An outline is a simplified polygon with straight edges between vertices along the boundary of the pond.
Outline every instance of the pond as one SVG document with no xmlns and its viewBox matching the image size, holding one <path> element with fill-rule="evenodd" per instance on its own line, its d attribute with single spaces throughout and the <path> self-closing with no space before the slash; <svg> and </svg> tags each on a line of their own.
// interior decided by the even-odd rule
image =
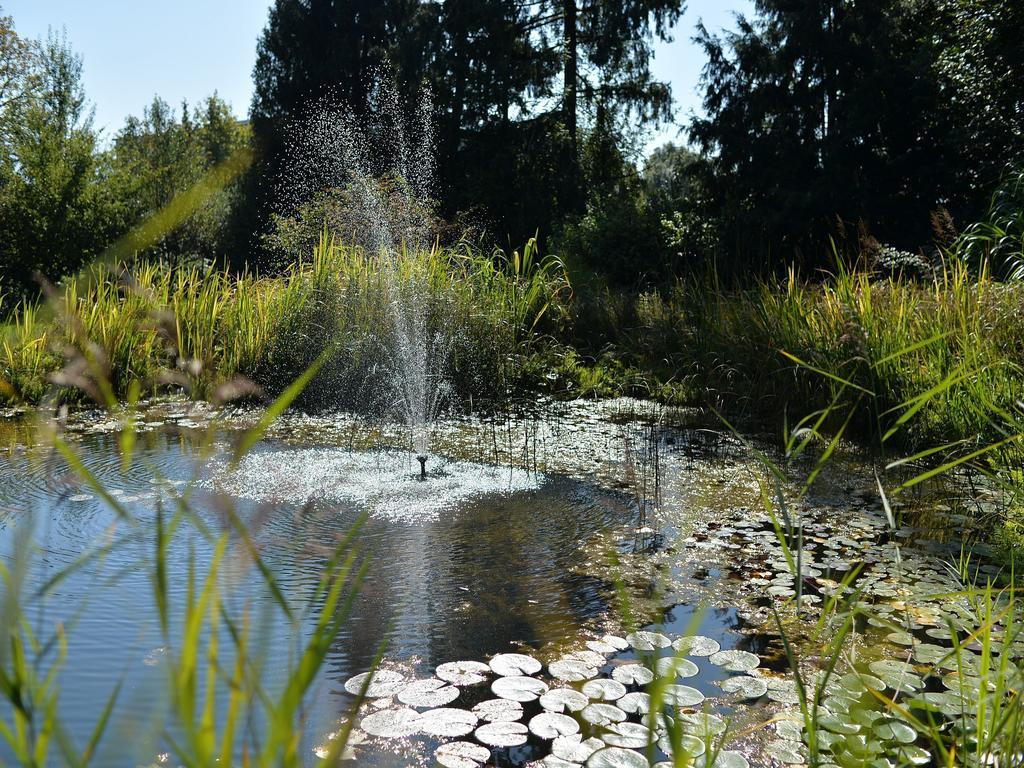
<svg viewBox="0 0 1024 768">
<path fill-rule="evenodd" d="M 78 744 L 85 743 L 113 686 L 123 686 L 95 765 L 145 764 L 166 759 L 167 743 L 157 724 L 170 705 L 164 692 L 167 649 L 154 596 L 154 579 L 167 578 L 172 639 L 183 620 L 174 610 L 189 598 L 190 568 L 201 577 L 213 556 L 212 533 L 232 529 L 237 514 L 295 619 L 291 621 L 234 534 L 219 582 L 227 615 L 248 617 L 267 690 L 281 690 L 284 671 L 317 621 L 318 598 L 310 603 L 328 560 L 349 532 L 368 571 L 320 671 L 304 714 L 303 752 L 311 763 L 348 718 L 357 724 L 349 755 L 369 765 L 452 764 L 584 763 L 598 749 L 641 752 L 649 739 L 652 759 L 665 759 L 673 746 L 644 717 L 644 667 L 675 673 L 674 706 L 680 718 L 702 718 L 703 738 L 723 749 L 722 766 L 801 757 L 800 730 L 793 731 L 794 687 L 770 609 L 794 598 L 797 587 L 768 516 L 758 510 L 762 468 L 738 440 L 687 412 L 669 412 L 638 402 L 545 404 L 497 419 L 455 419 L 437 424 L 425 482 L 399 428 L 342 414 L 285 414 L 237 465 L 232 449 L 260 414 L 244 410 L 218 413 L 169 400 L 146 408 L 130 464 L 121 459 L 118 425 L 93 413 L 74 416 L 67 428 L 68 439 L 86 468 L 129 515 L 124 518 L 53 451 L 24 415 L 3 422 L 0 467 L 1 548 L 9 564 L 32 551 L 23 595 L 75 567 L 27 612 L 43 635 L 62 623 L 68 649 L 58 674 L 62 722 Z M 944 542 L 908 524 L 891 535 L 865 466 L 849 459 L 794 507 L 806 526 L 800 594 L 812 619 L 845 575 L 866 565 L 857 583 L 898 624 L 894 598 L 920 597 L 911 634 L 935 654 L 942 620 L 928 595 L 950 587 L 945 567 L 960 541 Z M 865 660 L 884 661 L 908 645 L 891 628 L 860 623 Z M 153 571 L 156 530 L 170 520 L 185 498 L 192 515 L 168 538 L 165 577 Z M 362 678 L 380 653 L 384 659 L 369 702 L 353 713 Z M 578 725 L 550 717 L 562 708 Z M 890 550 L 902 543 L 898 570 Z"/>
</svg>

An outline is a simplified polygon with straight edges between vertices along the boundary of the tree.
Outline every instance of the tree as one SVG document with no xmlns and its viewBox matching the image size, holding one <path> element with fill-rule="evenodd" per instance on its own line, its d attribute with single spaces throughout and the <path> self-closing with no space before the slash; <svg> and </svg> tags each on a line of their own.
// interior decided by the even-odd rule
<svg viewBox="0 0 1024 768">
<path fill-rule="evenodd" d="M 176 196 L 193 186 L 209 171 L 250 141 L 249 131 L 232 114 L 229 106 L 215 94 L 191 111 L 187 103 L 182 105 L 180 115 L 159 97 L 155 97 L 141 118 L 129 117 L 114 139 L 113 146 L 107 157 L 111 172 L 109 181 L 114 199 L 118 202 L 124 230 L 167 206 Z M 228 239 L 227 224 L 238 196 L 237 183 L 217 192 L 194 215 L 163 237 L 150 254 L 174 259 L 191 258 L 219 261 L 227 259 Z"/>
<path fill-rule="evenodd" d="M 570 211 L 581 203 L 579 165 L 582 112 L 595 123 L 599 108 L 617 115 L 621 123 L 635 127 L 671 118 L 671 91 L 669 85 L 655 80 L 649 68 L 654 37 L 670 41 L 670 28 L 686 9 L 682 0 L 542 0 L 536 13 L 527 20 L 527 30 L 540 35 L 562 60 L 560 110 L 566 135 L 564 207 Z"/>
<path fill-rule="evenodd" d="M 18 62 L 8 68 L 9 92 L 22 94 L 5 102 L 2 122 L 4 150 L 0 192 L 0 257 L 3 265 L 2 280 L 4 289 L 21 295 L 32 291 L 36 272 L 54 281 L 96 256 L 108 243 L 114 226 L 111 202 L 102 183 L 102 169 L 97 161 L 96 137 L 81 80 L 82 63 L 64 38 L 52 34 L 29 49 L 12 42 L 8 49 L 16 52 Z M 20 79 L 16 71 L 22 65 Z"/>
<path fill-rule="evenodd" d="M 947 138 L 949 156 L 964 159 L 957 189 L 950 191 L 950 206 L 976 217 L 988 202 L 988 197 L 1008 169 L 1017 170 L 1024 166 L 1024 47 L 1020 43 L 1020 30 L 1024 28 L 1024 4 L 1016 0 L 937 0 L 934 22 L 935 67 L 942 96 L 943 123 L 951 128 Z"/>
<path fill-rule="evenodd" d="M 697 38 L 709 57 L 703 74 L 705 117 L 694 121 L 690 130 L 706 154 L 714 156 L 714 192 L 729 228 L 729 249 L 762 264 L 770 258 L 802 259 L 813 266 L 827 252 L 826 235 L 837 233 L 837 222 L 860 223 L 883 238 L 920 242 L 928 227 L 928 212 L 939 204 L 950 180 L 945 170 L 936 111 L 940 98 L 926 41 L 928 15 L 919 3 L 891 0 L 867 3 L 838 0 L 758 0 L 755 20 L 739 18 L 737 31 L 716 38 L 701 26 Z"/>
</svg>

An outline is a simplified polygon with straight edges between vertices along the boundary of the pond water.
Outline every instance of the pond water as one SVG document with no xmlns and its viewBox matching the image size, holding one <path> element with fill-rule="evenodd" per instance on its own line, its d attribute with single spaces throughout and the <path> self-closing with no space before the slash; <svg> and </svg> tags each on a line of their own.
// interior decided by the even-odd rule
<svg viewBox="0 0 1024 768">
<path fill-rule="evenodd" d="M 502 420 L 454 420 L 438 425 L 426 482 L 396 425 L 371 424 L 346 415 L 285 415 L 237 466 L 232 463 L 233 447 L 259 414 L 243 411 L 218 414 L 172 402 L 148 408 L 129 465 L 121 460 L 117 424 L 92 414 L 73 419 L 66 433 L 81 462 L 130 516 L 121 518 L 20 415 L 0 423 L 0 547 L 8 564 L 30 554 L 24 595 L 77 564 L 28 614 L 43 637 L 62 622 L 68 649 L 59 674 L 61 718 L 76 743 L 84 744 L 109 693 L 120 682 L 124 687 L 95 765 L 150 764 L 168 750 L 155 723 L 169 705 L 162 693 L 167 650 L 153 596 L 157 521 L 171 520 L 184 493 L 193 514 L 171 539 L 166 556 L 173 638 L 182 620 L 174 611 L 188 596 L 190 567 L 202 574 L 212 554 L 211 535 L 227 530 L 236 513 L 298 619 L 291 623 L 235 535 L 220 582 L 227 613 L 248 616 L 267 688 L 280 689 L 284 669 L 312 628 L 319 603 L 308 603 L 335 548 L 357 524 L 354 547 L 367 562 L 366 578 L 313 686 L 302 749 L 312 763 L 325 738 L 353 713 L 352 677 L 368 670 L 379 652 L 390 675 L 426 680 L 448 661 L 486 662 L 496 654 L 524 652 L 547 664 L 561 658 L 583 666 L 590 677 L 620 680 L 619 668 L 675 654 L 671 642 L 690 634 L 708 639 L 709 653 L 695 652 L 680 680 L 680 710 L 728 719 L 737 739 L 727 747 L 750 756 L 797 750 L 791 729 L 764 728 L 795 703 L 768 608 L 792 597 L 795 588 L 768 518 L 757 511 L 760 468 L 738 441 L 681 413 L 669 416 L 643 403 L 554 404 Z M 871 564 L 861 584 L 880 601 L 942 586 L 943 564 L 957 545 L 907 525 L 891 537 L 864 467 L 847 465 L 802 502 L 808 537 L 803 582 L 812 615 L 832 585 L 856 565 Z M 367 726 L 353 750 L 361 765 L 432 764 L 434 750 L 449 739 L 423 731 L 383 740 Z M 551 754 L 552 738 L 530 732 L 520 744 L 494 747 L 489 760 L 519 766 Z M 435 707 L 466 710 L 493 698 L 500 665 Z M 376 698 L 356 718 L 361 724 L 375 712 L 407 711 L 401 695 Z M 545 687 L 580 687 L 586 679 L 546 674 Z M 893 574 L 887 548 L 905 542 L 904 568 Z M 547 710 L 535 697 L 523 699 L 523 724 Z M 602 737 L 610 724 L 585 721 L 580 738 Z M 740 677 L 757 695 L 725 695 Z M 627 613 L 654 635 L 629 635 Z M 642 711 L 627 720 L 641 729 Z"/>
</svg>

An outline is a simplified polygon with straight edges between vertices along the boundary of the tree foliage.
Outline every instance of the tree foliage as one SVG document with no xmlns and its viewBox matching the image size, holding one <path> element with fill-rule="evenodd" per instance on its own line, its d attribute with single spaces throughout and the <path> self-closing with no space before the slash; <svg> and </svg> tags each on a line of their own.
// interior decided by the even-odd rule
<svg viewBox="0 0 1024 768">
<path fill-rule="evenodd" d="M 111 201 L 102 183 L 102 169 L 96 150 L 97 139 L 81 81 L 82 61 L 70 48 L 65 38 L 51 33 L 47 39 L 33 43 L 18 39 L 8 18 L 0 20 L 3 54 L 4 99 L 0 111 L 0 140 L 3 144 L 0 172 L 0 261 L 3 265 L 1 290 L 18 295 L 32 289 L 37 274 L 54 281 L 94 257 L 104 246 L 114 224 Z"/>
<path fill-rule="evenodd" d="M 754 18 L 738 18 L 736 31 L 714 36 L 701 26 L 696 37 L 708 56 L 703 75 L 705 116 L 694 121 L 691 134 L 711 161 L 709 181 L 721 218 L 729 224 L 723 240 L 743 267 L 796 259 L 815 266 L 826 252 L 827 237 L 856 232 L 913 249 L 928 240 L 929 213 L 943 206 L 959 218 L 974 216 L 1005 164 L 1019 155 L 1021 122 L 1021 56 L 1012 21 L 1019 23 L 1020 3 L 965 0 L 880 0 L 871 3 L 846 0 L 758 0 Z"/>
</svg>

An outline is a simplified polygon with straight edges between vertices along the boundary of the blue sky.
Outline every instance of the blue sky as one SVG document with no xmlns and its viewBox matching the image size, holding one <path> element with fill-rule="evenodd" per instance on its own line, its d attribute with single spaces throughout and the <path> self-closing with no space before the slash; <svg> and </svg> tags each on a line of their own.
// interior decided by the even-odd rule
<svg viewBox="0 0 1024 768">
<path fill-rule="evenodd" d="M 44 36 L 49 28 L 65 28 L 73 48 L 83 56 L 86 91 L 95 108 L 95 124 L 111 137 L 130 114 L 139 115 L 156 93 L 176 107 L 184 98 L 194 103 L 217 90 L 240 117 L 247 112 L 252 90 L 251 74 L 255 58 L 256 40 L 266 21 L 270 0 L 76 0 L 0 0 L 4 13 L 13 16 L 18 34 L 30 37 Z M 752 0 L 690 0 L 688 9 L 675 30 L 675 42 L 658 45 L 653 65 L 656 75 L 672 83 L 679 121 L 701 106 L 695 90 L 704 58 L 690 40 L 699 17 L 712 29 L 732 25 L 732 14 L 737 10 L 750 13 Z M 648 147 L 673 138 L 678 130 L 670 127 L 649 138 Z"/>
</svg>

